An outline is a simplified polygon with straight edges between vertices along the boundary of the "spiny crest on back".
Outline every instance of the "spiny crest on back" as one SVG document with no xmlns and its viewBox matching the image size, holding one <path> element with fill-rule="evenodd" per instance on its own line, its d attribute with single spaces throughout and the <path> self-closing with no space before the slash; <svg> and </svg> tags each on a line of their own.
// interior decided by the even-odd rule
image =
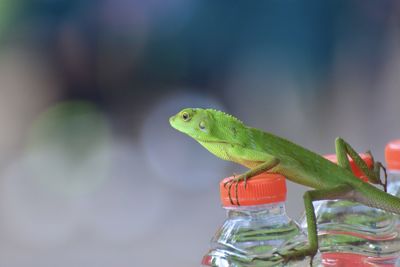
<svg viewBox="0 0 400 267">
<path fill-rule="evenodd" d="M 208 111 L 212 113 L 212 114 L 216 114 L 217 116 L 221 116 L 233 122 L 240 123 L 238 124 L 243 124 L 243 122 L 237 118 L 232 115 L 229 114 L 219 110 L 213 109 L 205 109 Z"/>
</svg>

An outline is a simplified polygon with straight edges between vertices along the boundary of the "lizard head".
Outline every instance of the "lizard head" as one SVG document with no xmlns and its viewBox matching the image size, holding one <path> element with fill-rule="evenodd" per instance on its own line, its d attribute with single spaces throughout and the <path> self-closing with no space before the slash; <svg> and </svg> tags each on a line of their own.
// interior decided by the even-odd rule
<svg viewBox="0 0 400 267">
<path fill-rule="evenodd" d="M 170 117 L 169 121 L 172 127 L 188 135 L 201 143 L 214 143 L 237 144 L 237 137 L 238 129 L 243 126 L 242 122 L 230 115 L 220 111 L 210 109 L 192 108 L 187 108 L 182 110 L 174 116 Z"/>
</svg>

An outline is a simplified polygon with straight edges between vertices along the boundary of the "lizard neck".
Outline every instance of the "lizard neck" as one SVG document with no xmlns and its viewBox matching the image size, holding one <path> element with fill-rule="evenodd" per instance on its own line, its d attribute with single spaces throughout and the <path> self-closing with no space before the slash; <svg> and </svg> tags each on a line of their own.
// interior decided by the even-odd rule
<svg viewBox="0 0 400 267">
<path fill-rule="evenodd" d="M 229 146 L 230 144 L 222 142 L 217 142 L 201 141 L 197 141 L 210 152 L 216 156 L 224 160 L 231 160 L 227 152 L 226 146 Z"/>
</svg>

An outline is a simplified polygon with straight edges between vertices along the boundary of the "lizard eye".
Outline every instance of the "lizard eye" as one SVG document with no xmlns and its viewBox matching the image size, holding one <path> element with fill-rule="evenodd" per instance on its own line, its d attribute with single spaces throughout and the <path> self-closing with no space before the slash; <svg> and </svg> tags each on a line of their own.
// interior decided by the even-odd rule
<svg viewBox="0 0 400 267">
<path fill-rule="evenodd" d="M 187 112 L 183 112 L 182 115 L 181 114 L 183 120 L 185 121 L 189 121 L 190 120 L 190 116 Z"/>
<path fill-rule="evenodd" d="M 204 121 L 201 121 L 199 124 L 199 128 L 202 130 L 204 130 L 206 127 L 206 125 Z"/>
</svg>

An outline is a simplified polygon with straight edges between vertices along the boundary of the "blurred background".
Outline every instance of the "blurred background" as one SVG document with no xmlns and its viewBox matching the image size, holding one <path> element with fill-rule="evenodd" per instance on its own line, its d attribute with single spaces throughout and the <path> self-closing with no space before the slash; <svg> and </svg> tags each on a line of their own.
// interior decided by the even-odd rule
<svg viewBox="0 0 400 267">
<path fill-rule="evenodd" d="M 400 137 L 400 3 L 396 1 L 286 1 L 279 0 L 231 2 L 182 0 L 162 1 L 111 0 L 89 1 L 67 0 L 0 0 L 0 267 L 127 266 L 198 266 L 210 239 L 226 216 L 219 203 L 218 182 L 222 178 L 245 169 L 216 158 L 189 138 L 173 130 L 168 123 L 168 117 L 185 107 L 210 107 L 227 111 L 252 126 L 278 134 L 323 154 L 334 152 L 334 137 L 341 136 L 361 152 L 371 149 L 378 160 L 383 160 L 385 142 Z M 306 188 L 289 183 L 288 213 L 296 219 L 303 211 L 302 195 Z"/>
</svg>

